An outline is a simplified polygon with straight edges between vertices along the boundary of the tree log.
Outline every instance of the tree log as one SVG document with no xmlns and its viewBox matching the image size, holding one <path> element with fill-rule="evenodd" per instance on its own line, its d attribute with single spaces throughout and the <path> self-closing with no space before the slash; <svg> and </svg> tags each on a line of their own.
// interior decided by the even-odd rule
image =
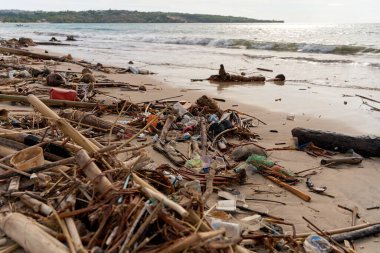
<svg viewBox="0 0 380 253">
<path fill-rule="evenodd" d="M 298 144 L 301 145 L 311 142 L 315 145 L 321 148 L 329 150 L 338 151 L 343 153 L 348 151 L 349 149 L 353 149 L 357 153 L 363 156 L 369 157 L 371 156 L 376 157 L 380 157 L 380 137 L 368 136 L 353 136 L 345 135 L 333 132 L 325 131 L 321 131 L 302 128 L 294 128 L 292 131 L 292 135 L 298 138 Z"/>
<path fill-rule="evenodd" d="M 321 163 L 321 165 L 333 166 L 341 164 L 360 164 L 363 160 L 363 158 L 361 157 L 347 157 L 349 158 L 344 158 L 326 159 L 322 159 L 320 163 Z"/>
<path fill-rule="evenodd" d="M 76 110 L 65 110 L 60 113 L 60 116 L 69 120 L 95 127 L 97 131 L 98 130 L 104 132 L 108 132 L 112 129 L 112 134 L 116 134 L 122 130 L 127 131 L 125 127 L 122 126 L 117 124 L 112 128 L 112 122 L 106 121 L 98 117 L 91 114 Z"/>
<path fill-rule="evenodd" d="M 49 60 L 62 61 L 63 58 L 62 57 L 54 56 L 46 54 L 42 54 L 30 52 L 25 50 L 9 48 L 5 47 L 0 47 L 0 53 L 9 53 L 15 55 L 26 56 L 32 58 L 38 59 Z"/>
<path fill-rule="evenodd" d="M 350 240 L 355 240 L 371 236 L 380 233 L 380 225 L 375 225 L 369 227 L 354 231 L 344 233 L 333 236 L 332 237 L 334 240 L 340 243 L 344 241 L 345 240 L 352 241 Z"/>
</svg>

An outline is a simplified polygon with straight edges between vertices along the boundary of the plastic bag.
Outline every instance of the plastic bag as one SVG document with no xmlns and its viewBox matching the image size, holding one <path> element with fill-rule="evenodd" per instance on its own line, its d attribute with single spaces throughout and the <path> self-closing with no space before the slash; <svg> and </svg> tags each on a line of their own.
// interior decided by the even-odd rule
<svg viewBox="0 0 380 253">
<path fill-rule="evenodd" d="M 316 235 L 310 235 L 305 239 L 303 247 L 307 253 L 330 253 L 332 250 L 331 244 L 324 238 L 320 236 Z"/>
<path fill-rule="evenodd" d="M 267 160 L 268 159 L 264 156 L 256 155 L 252 155 L 248 157 L 246 161 L 247 163 L 251 164 L 260 169 L 260 167 L 269 167 L 269 168 L 275 165 L 275 163 L 271 161 Z"/>
</svg>

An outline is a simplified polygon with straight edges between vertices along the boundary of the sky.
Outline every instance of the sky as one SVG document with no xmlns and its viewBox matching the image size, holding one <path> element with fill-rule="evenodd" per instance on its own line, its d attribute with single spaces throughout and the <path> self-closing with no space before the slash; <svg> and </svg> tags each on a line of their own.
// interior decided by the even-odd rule
<svg viewBox="0 0 380 253">
<path fill-rule="evenodd" d="M 118 9 L 145 11 L 153 11 L 176 12 L 208 14 L 226 15 L 239 16 L 262 19 L 271 19 L 284 20 L 287 22 L 298 22 L 305 23 L 309 22 L 330 23 L 335 23 L 380 22 L 380 0 L 273 0 L 11 0 L 0 0 L 0 9 L 44 10 L 48 11 L 69 10 L 91 10 Z"/>
</svg>

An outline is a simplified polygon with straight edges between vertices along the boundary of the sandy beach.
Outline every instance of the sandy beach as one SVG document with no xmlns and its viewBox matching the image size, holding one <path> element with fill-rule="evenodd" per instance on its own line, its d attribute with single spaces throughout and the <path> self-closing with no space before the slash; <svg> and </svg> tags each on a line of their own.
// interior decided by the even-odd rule
<svg viewBox="0 0 380 253">
<path fill-rule="evenodd" d="M 284 93 L 279 86 L 274 85 L 261 94 L 252 95 L 255 101 L 249 101 L 246 94 L 240 99 L 239 92 L 244 93 L 244 86 L 234 85 L 233 91 L 227 92 L 217 92 L 223 87 L 206 84 L 207 81 L 179 87 L 161 77 L 152 75 L 116 74 L 107 74 L 99 72 L 93 72 L 96 78 L 103 76 L 112 80 L 128 83 L 134 85 L 144 85 L 148 91 L 123 91 L 118 88 L 95 88 L 119 99 L 126 99 L 135 103 L 179 96 L 173 100 L 182 100 L 194 103 L 196 99 L 205 94 L 211 97 L 225 99 L 225 102 L 217 102 L 222 109 L 231 108 L 253 116 L 266 123 L 253 122 L 258 125 L 251 130 L 261 136 L 255 143 L 267 149 L 294 146 L 294 141 L 291 135 L 291 130 L 296 127 L 300 127 L 330 131 L 353 135 L 378 134 L 378 124 L 371 122 L 369 117 L 348 112 L 344 113 L 343 98 L 337 101 L 337 97 L 341 98 L 341 94 L 328 97 L 323 93 L 312 94 L 314 90 L 301 90 L 297 87 Z M 359 165 L 341 165 L 335 168 L 320 167 L 321 157 L 312 157 L 304 152 L 293 150 L 274 150 L 268 152 L 270 159 L 295 173 L 309 169 L 316 168 L 308 172 L 299 175 L 304 175 L 310 172 L 314 172 L 312 178 L 315 185 L 328 187 L 326 193 L 331 194 L 333 198 L 309 192 L 305 182 L 307 178 L 301 178 L 297 188 L 309 194 L 312 198 L 311 202 L 305 202 L 261 176 L 249 171 L 247 184 L 239 186 L 239 191 L 247 196 L 254 196 L 260 198 L 285 202 L 285 205 L 246 200 L 250 207 L 268 212 L 272 215 L 280 217 L 296 226 L 297 233 L 308 232 L 307 223 L 302 219 L 303 215 L 325 230 L 329 230 L 351 226 L 351 213 L 338 207 L 339 204 L 350 208 L 357 206 L 361 218 L 357 220 L 357 224 L 372 223 L 379 222 L 379 210 L 365 210 L 369 207 L 380 205 L 379 187 L 380 175 L 380 158 L 367 158 Z M 357 251 L 363 253 L 377 252 L 380 244 L 380 240 L 374 236 L 363 240 L 355 241 L 354 245 Z M 83 67 L 73 64 L 63 63 L 50 67 L 56 71 L 81 71 Z M 28 106 L 14 106 L 7 102 L 1 102 L 0 109 L 15 110 L 26 110 L 21 113 L 31 113 L 35 110 Z M 149 155 L 156 164 L 169 163 L 166 159 L 152 149 L 148 148 Z M 212 207 L 217 201 L 216 193 L 207 201 L 207 206 Z M 104 99 L 108 101 L 117 101 L 109 96 L 97 95 L 97 99 Z M 361 101 L 352 99 L 349 106 L 356 107 Z M 267 103 L 260 103 L 266 99 L 272 101 L 273 107 L 262 105 Z M 247 215 L 237 213 L 232 220 L 241 219 Z M 294 120 L 286 120 L 289 113 L 296 115 Z M 254 190 L 271 191 L 277 193 L 256 193 Z M 115 120 L 115 115 L 107 115 L 104 119 Z M 28 49 L 38 52 L 44 52 L 43 48 Z M 280 98 L 283 100 L 276 103 L 275 98 Z M 282 105 L 281 113 L 277 108 Z M 380 112 L 369 112 L 372 115 Z M 339 107 L 335 112 L 331 109 Z M 336 157 L 344 157 L 341 153 Z M 49 47 L 49 54 L 53 53 Z"/>
</svg>

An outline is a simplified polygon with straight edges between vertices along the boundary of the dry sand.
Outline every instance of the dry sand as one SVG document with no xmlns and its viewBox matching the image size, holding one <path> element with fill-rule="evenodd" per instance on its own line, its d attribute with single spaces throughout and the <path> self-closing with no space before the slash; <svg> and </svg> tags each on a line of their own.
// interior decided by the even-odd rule
<svg viewBox="0 0 380 253">
<path fill-rule="evenodd" d="M 273 183 L 256 174 L 249 174 L 248 184 L 240 187 L 240 191 L 247 195 L 254 195 L 254 189 L 269 190 L 277 192 L 281 191 L 280 195 L 270 194 L 256 194 L 255 197 L 286 202 L 286 206 L 253 201 L 246 201 L 253 208 L 268 210 L 270 214 L 284 218 L 288 222 L 295 224 L 298 233 L 310 231 L 301 217 L 307 217 L 321 228 L 327 230 L 351 226 L 351 213 L 338 208 L 338 204 L 351 208 L 357 205 L 361 217 L 356 224 L 380 221 L 380 210 L 366 211 L 367 207 L 380 205 L 380 173 L 380 158 L 365 159 L 361 165 L 348 166 L 343 164 L 338 168 L 324 168 L 316 169 L 317 174 L 311 177 L 316 186 L 327 186 L 327 193 L 336 197 L 332 198 L 308 192 L 304 179 L 295 187 L 307 193 L 313 198 L 310 203 L 304 202 L 290 193 L 280 188 Z M 286 120 L 286 114 L 271 111 L 260 107 L 245 105 L 240 102 L 227 99 L 226 103 L 218 103 L 223 109 L 232 108 L 256 117 L 267 123 L 267 125 L 260 124 L 252 130 L 260 135 L 261 139 L 256 143 L 266 148 L 283 147 L 274 145 L 279 142 L 285 142 L 287 146 L 293 144 L 291 129 L 295 127 L 303 127 L 334 131 L 350 134 L 361 134 L 356 130 L 339 122 L 301 116 L 297 115 L 294 121 Z M 154 76 L 147 76 L 128 74 L 118 74 L 116 75 L 106 75 L 111 79 L 125 82 L 135 85 L 144 85 L 148 88 L 147 92 L 126 91 L 120 91 L 120 88 L 106 88 L 100 90 L 109 92 L 113 96 L 124 99 L 129 99 L 133 102 L 149 101 L 173 96 L 182 95 L 179 99 L 193 102 L 202 95 L 202 91 L 186 90 L 174 87 L 154 79 Z M 270 159 L 295 172 L 319 166 L 321 157 L 317 158 L 312 157 L 303 152 L 295 151 L 270 151 Z M 373 237 L 354 242 L 358 252 L 377 252 L 380 245 L 380 239 Z M 81 71 L 80 67 L 70 64 L 64 64 L 54 67 L 60 70 Z M 155 161 L 168 163 L 165 158 L 154 151 L 149 150 Z M 16 109 L 8 103 L 1 103 L 1 108 Z M 217 197 L 213 197 L 207 202 L 208 206 L 213 206 Z M 17 109 L 32 111 L 31 107 L 17 107 Z M 235 218 L 241 218 L 245 215 L 237 214 Z M 277 129 L 278 133 L 273 133 L 269 131 Z M 237 103 L 238 107 L 231 107 Z M 104 73 L 95 73 L 100 76 Z"/>
</svg>

